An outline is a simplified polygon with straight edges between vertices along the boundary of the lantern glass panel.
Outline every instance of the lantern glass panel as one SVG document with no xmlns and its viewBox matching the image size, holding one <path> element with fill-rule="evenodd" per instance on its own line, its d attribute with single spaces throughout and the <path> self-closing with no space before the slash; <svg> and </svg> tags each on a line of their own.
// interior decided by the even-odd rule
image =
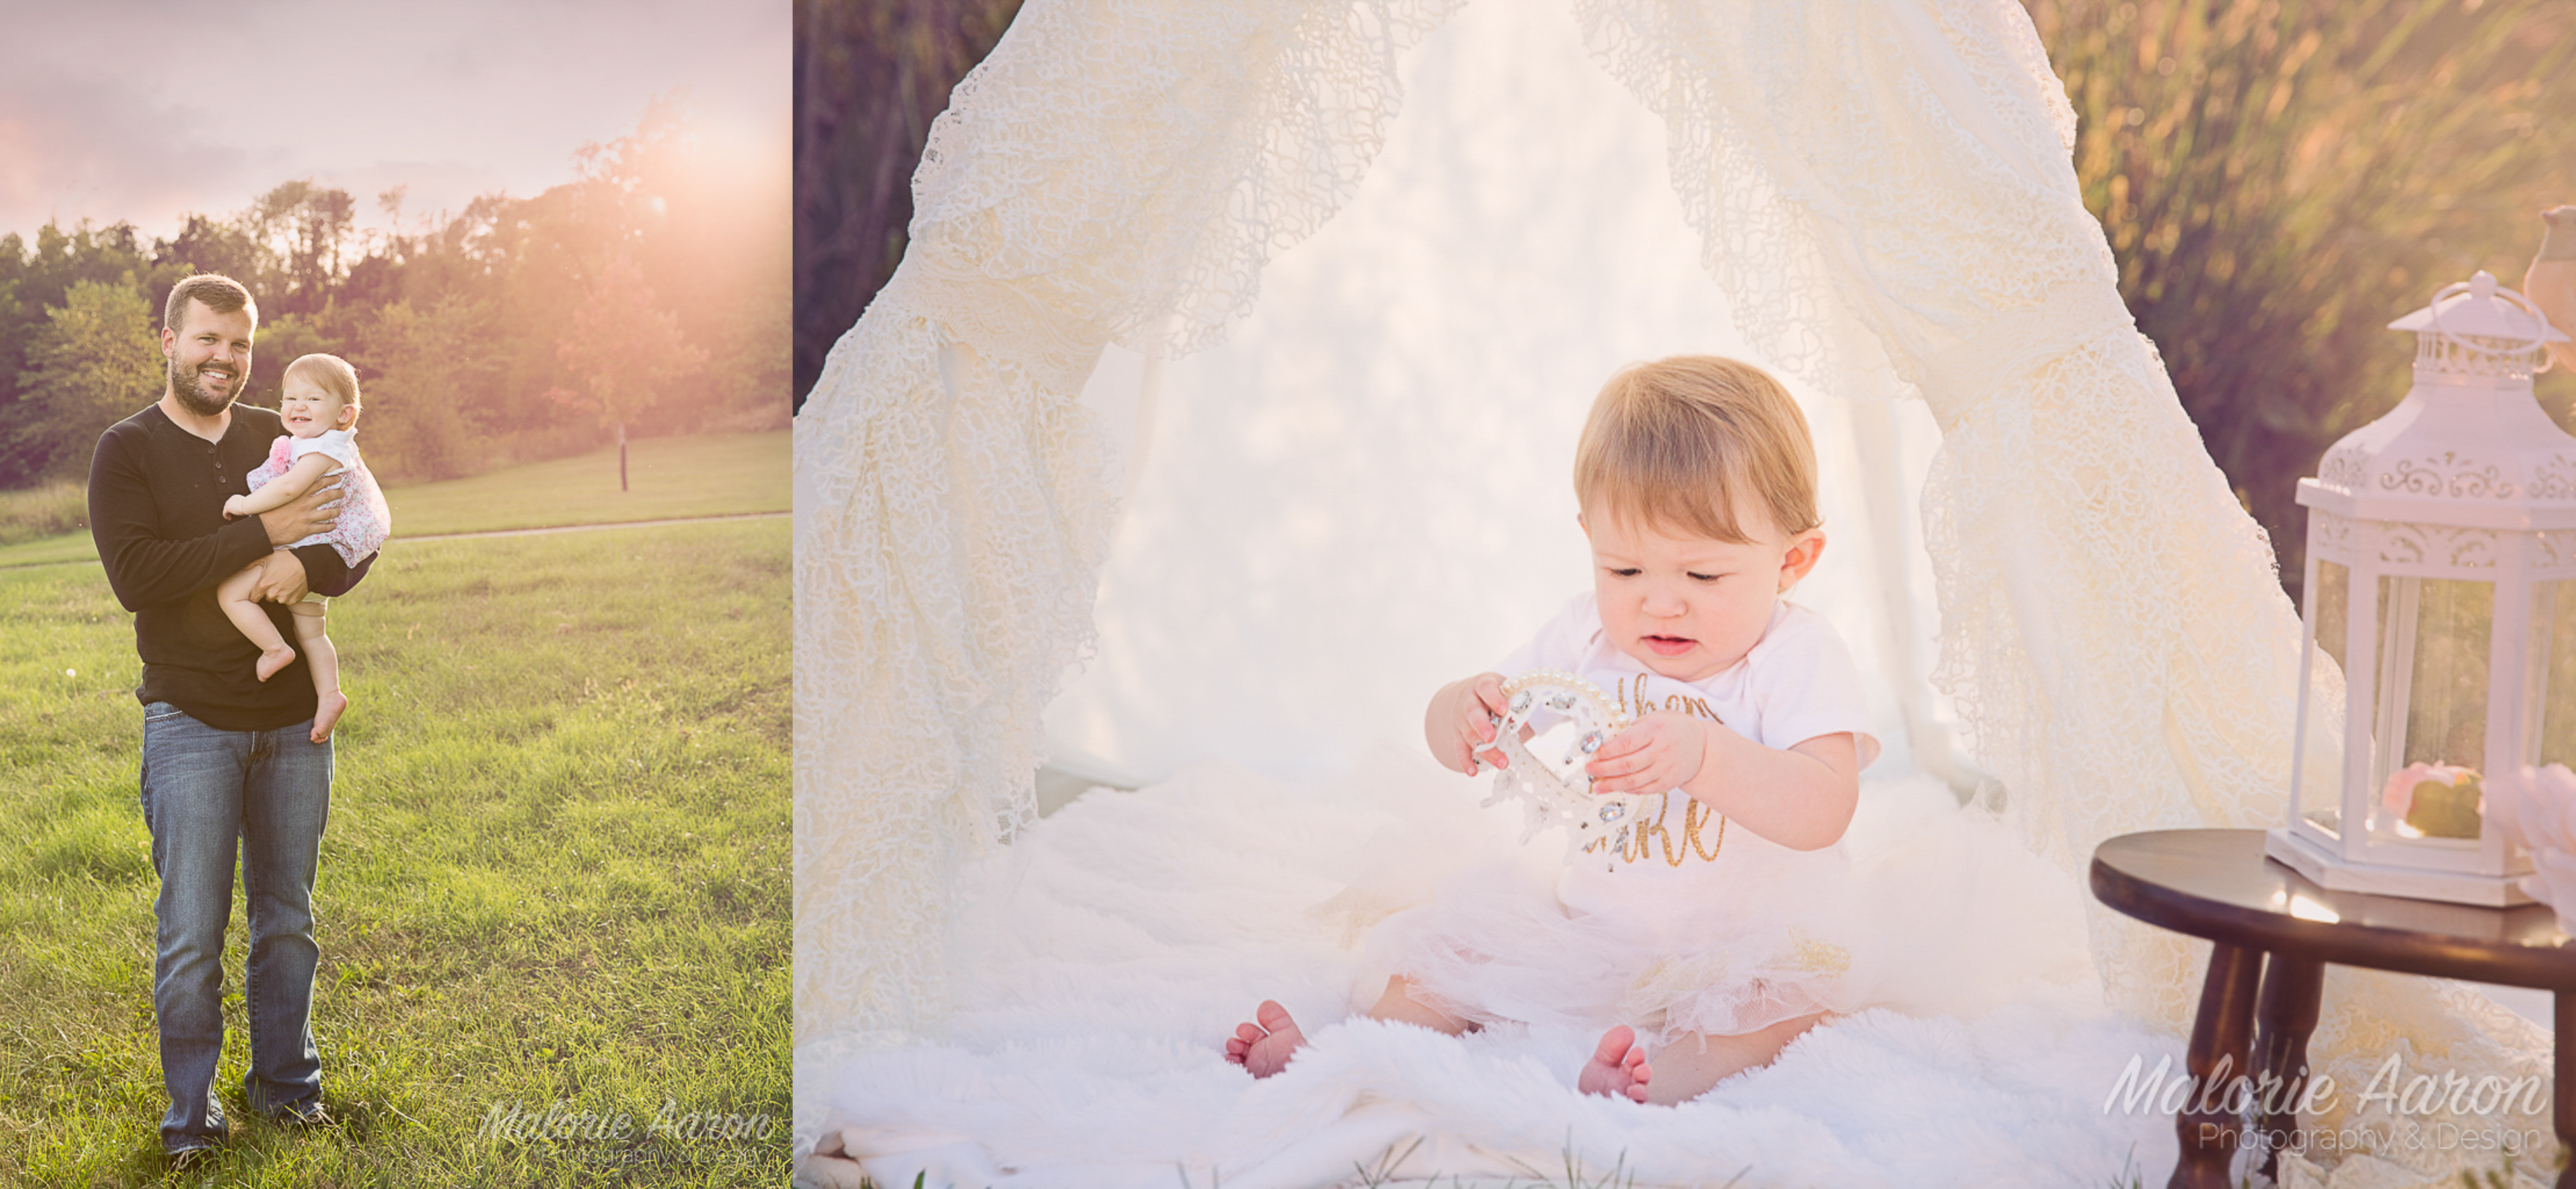
<svg viewBox="0 0 2576 1189">
<path fill-rule="evenodd" d="M 2348 663 L 2351 584 L 2349 566 L 2333 561 L 2319 560 L 2316 583 L 2308 595 L 2315 628 L 2301 736 L 2302 743 L 2297 776 L 2302 815 L 2319 830 L 2340 837 L 2340 789 L 2344 775 Z"/>
<path fill-rule="evenodd" d="M 2534 583 L 2528 670 L 2531 677 L 2526 690 L 2526 753 L 2520 762 L 2533 765 L 2564 764 L 2576 769 L 2576 579 Z"/>
<path fill-rule="evenodd" d="M 2413 764 L 2452 765 L 2483 772 L 2494 586 L 2480 581 L 2384 576 L 2380 581 L 2380 619 L 2373 789 L 2384 789 L 2391 775 Z M 2373 831 L 2391 837 L 2460 836 L 2455 830 L 2423 829 L 2431 819 L 2422 811 L 2409 827 L 2383 796 L 2373 817 Z M 2432 790 L 2422 790 L 2414 805 L 2425 809 Z M 2473 821 L 2464 836 L 2477 837 Z"/>
</svg>

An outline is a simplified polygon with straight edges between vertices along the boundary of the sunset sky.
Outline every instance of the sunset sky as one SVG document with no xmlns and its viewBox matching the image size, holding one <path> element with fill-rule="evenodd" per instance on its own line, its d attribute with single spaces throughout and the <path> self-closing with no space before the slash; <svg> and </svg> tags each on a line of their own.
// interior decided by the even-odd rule
<svg viewBox="0 0 2576 1189">
<path fill-rule="evenodd" d="M 87 0 L 78 6 L 39 0 L 0 0 L 9 35 L 0 38 L 0 230 L 29 238 L 46 221 L 134 222 L 147 239 L 175 235 L 183 214 L 231 215 L 280 182 L 303 178 L 351 192 L 362 228 L 385 226 L 377 195 L 403 184 L 406 225 L 496 190 L 523 198 L 573 178 L 576 149 L 630 131 L 653 96 L 684 87 L 711 149 L 783 168 L 789 151 L 791 10 L 787 0 L 439 0 L 436 4 L 293 0 Z"/>
</svg>

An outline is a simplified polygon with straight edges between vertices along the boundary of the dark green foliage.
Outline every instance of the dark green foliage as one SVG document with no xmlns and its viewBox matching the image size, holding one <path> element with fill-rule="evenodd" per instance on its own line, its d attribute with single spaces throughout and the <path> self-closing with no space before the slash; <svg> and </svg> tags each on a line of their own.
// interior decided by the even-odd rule
<svg viewBox="0 0 2576 1189">
<path fill-rule="evenodd" d="M 82 482 L 99 431 L 133 411 L 135 392 L 157 387 L 165 379 L 152 317 L 127 274 L 113 282 L 82 280 L 72 284 L 58 305 L 47 305 L 44 322 L 31 328 L 23 352 L 25 367 L 17 376 L 17 399 L 8 405 L 0 429 L 5 457 L 30 478 Z"/>
</svg>

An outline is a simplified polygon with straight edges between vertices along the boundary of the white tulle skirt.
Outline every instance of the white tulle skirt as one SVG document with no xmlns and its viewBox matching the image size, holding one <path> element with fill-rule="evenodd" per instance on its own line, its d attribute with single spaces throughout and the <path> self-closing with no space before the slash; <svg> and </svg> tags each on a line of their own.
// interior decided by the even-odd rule
<svg viewBox="0 0 2576 1189">
<path fill-rule="evenodd" d="M 1739 1035 L 1811 1015 L 1839 1016 L 1882 1005 L 1915 1012 L 1972 1011 L 2036 977 L 2065 981 L 2086 974 L 2065 956 L 2081 953 L 2077 922 L 2055 889 L 2061 879 L 1989 824 L 1959 813 L 1940 792 L 1919 788 L 1877 789 L 1844 843 L 1815 852 L 1792 851 L 1740 830 L 1728 832 L 1717 860 L 1688 869 L 1566 870 L 1531 861 L 1531 853 L 1464 866 L 1417 903 L 1378 922 L 1361 946 L 1361 990 L 1401 975 L 1415 1000 L 1470 1023 L 1595 1030 L 1628 1024 L 1652 1050 L 1698 1035 Z"/>
<path fill-rule="evenodd" d="M 1414 999 L 1477 1025 L 1504 1022 L 1591 1029 L 1627 1023 L 1654 1049 L 1688 1034 L 1738 1035 L 1817 1013 L 1847 1013 L 1863 1007 L 1878 978 L 1871 958 L 1886 951 L 1865 936 L 1849 866 L 1837 852 L 1820 852 L 1815 863 L 1785 865 L 1788 882 L 1727 903 L 1674 907 L 1670 913 L 1587 911 L 1566 906 L 1553 888 L 1516 867 L 1486 865 L 1444 883 L 1432 902 L 1390 917 L 1369 935 L 1366 964 L 1409 979 Z"/>
</svg>

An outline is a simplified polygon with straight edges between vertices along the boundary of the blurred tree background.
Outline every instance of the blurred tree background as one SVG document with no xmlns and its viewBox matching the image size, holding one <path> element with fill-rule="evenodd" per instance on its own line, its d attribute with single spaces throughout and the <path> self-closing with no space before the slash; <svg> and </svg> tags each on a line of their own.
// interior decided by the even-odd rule
<svg viewBox="0 0 2576 1189">
<path fill-rule="evenodd" d="M 2120 288 L 2141 328 L 2158 346 L 2184 405 L 2237 494 L 2271 535 L 2292 595 L 2302 579 L 2306 517 L 2293 495 L 2333 441 L 2391 409 L 2411 383 L 2413 335 L 2385 329 L 2387 322 L 2426 304 L 2435 290 L 2483 268 L 2517 288 L 2543 232 L 2538 212 L 2576 198 L 2576 6 L 2556 0 L 2027 0 L 2036 25 L 2080 117 L 2075 162 L 2088 207 L 2102 220 L 2120 267 Z M 2546 408 L 2566 420 L 2570 379 L 2546 374 L 2537 385 Z"/>
<path fill-rule="evenodd" d="M 1019 8 L 1020 0 L 795 0 L 793 46 L 796 174 L 794 204 L 795 401 L 798 408 L 819 376 L 831 345 L 853 324 L 901 259 L 912 208 L 910 182 L 932 120 L 946 107 L 952 86 L 989 52 Z"/>
<path fill-rule="evenodd" d="M 2482 267 L 2515 287 L 2540 238 L 2539 210 L 2576 199 L 2576 10 L 2567 0 L 2024 0 L 2080 118 L 2075 162 L 2088 207 L 2102 220 L 2120 267 L 2120 288 L 2142 329 L 2158 344 L 2184 405 L 2240 498 L 2272 536 L 2293 596 L 2302 573 L 2305 519 L 2293 492 L 2334 440 L 2392 408 L 2411 381 L 2412 338 L 2384 326 Z M 893 271 L 910 213 L 909 178 L 948 90 L 998 39 L 1018 0 L 800 0 L 797 11 L 796 390 L 801 403 L 827 352 Z M 2539 382 L 2544 405 L 2566 420 L 2572 380 L 2552 374 Z"/>
<path fill-rule="evenodd" d="M 224 272 L 250 288 L 262 314 L 246 401 L 273 406 L 283 366 L 305 352 L 338 353 L 358 366 L 367 411 L 360 434 L 372 468 L 388 479 L 437 479 L 584 452 L 608 441 L 620 416 L 640 435 L 780 428 L 788 422 L 791 349 L 786 162 L 758 177 L 704 150 L 682 100 L 655 99 L 628 134 L 577 153 L 568 182 L 526 199 L 485 195 L 459 213 L 407 218 L 399 187 L 374 199 L 391 229 L 359 229 L 357 200 L 345 191 L 290 179 L 228 216 L 188 215 L 174 237 L 147 242 L 131 223 L 39 227 L 31 243 L 14 230 L 0 235 L 0 491 L 83 479 L 99 433 L 157 398 L 164 384 L 157 329 L 168 290 L 192 272 Z M 599 326 L 641 316 L 671 342 L 648 373 L 598 354 Z"/>
</svg>

